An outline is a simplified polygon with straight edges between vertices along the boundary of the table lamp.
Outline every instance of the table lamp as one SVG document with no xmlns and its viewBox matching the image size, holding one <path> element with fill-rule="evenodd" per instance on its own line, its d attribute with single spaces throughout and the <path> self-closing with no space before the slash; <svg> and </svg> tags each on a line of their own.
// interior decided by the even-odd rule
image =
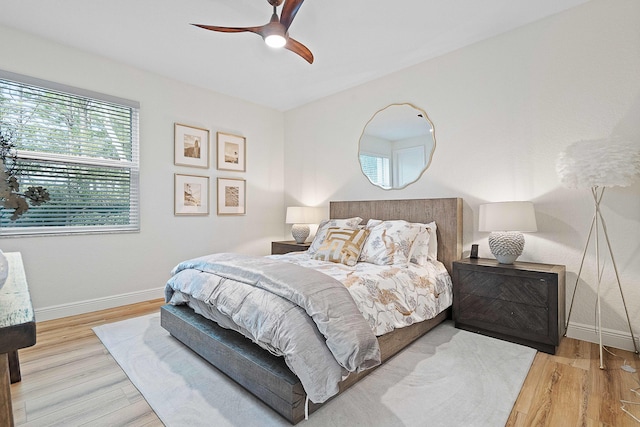
<svg viewBox="0 0 640 427">
<path fill-rule="evenodd" d="M 299 244 L 304 243 L 310 233 L 310 229 L 309 224 L 315 224 L 319 223 L 321 214 L 321 208 L 305 207 L 287 207 L 286 216 L 286 224 L 293 224 L 291 232 L 295 240 Z"/>
<path fill-rule="evenodd" d="M 499 202 L 480 205 L 479 216 L 479 232 L 491 232 L 488 239 L 490 250 L 500 264 L 512 264 L 522 253 L 524 246 L 524 239 L 523 232 L 536 232 L 537 228 L 533 203 L 524 201 L 513 201 L 509 202 Z"/>
</svg>

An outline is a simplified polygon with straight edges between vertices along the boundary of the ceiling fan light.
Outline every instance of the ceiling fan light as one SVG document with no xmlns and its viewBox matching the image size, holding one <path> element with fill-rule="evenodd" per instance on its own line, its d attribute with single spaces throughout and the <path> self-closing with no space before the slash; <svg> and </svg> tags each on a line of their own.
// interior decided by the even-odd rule
<svg viewBox="0 0 640 427">
<path fill-rule="evenodd" d="M 280 48 L 284 47 L 286 43 L 286 39 L 282 35 L 276 34 L 272 34 L 265 37 L 265 42 L 269 47 L 276 48 Z"/>
</svg>

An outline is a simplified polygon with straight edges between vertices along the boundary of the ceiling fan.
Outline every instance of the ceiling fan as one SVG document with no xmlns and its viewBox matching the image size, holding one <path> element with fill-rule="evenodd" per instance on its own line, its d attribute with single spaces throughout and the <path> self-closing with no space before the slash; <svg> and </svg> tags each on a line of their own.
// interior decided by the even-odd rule
<svg viewBox="0 0 640 427">
<path fill-rule="evenodd" d="M 265 25 L 252 27 L 227 27 L 197 24 L 191 24 L 204 29 L 213 31 L 230 33 L 243 32 L 250 32 L 260 35 L 268 46 L 279 48 L 283 47 L 297 54 L 310 63 L 313 63 L 314 57 L 310 50 L 306 46 L 288 36 L 288 30 L 293 20 L 301 6 L 304 0 L 266 0 L 273 8 L 273 13 L 269 22 Z M 277 14 L 277 7 L 284 3 L 280 17 Z"/>
</svg>

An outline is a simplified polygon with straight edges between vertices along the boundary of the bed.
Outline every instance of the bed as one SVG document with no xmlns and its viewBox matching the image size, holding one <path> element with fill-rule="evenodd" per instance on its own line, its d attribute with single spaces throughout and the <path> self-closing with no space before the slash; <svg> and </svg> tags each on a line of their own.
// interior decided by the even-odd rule
<svg viewBox="0 0 640 427">
<path fill-rule="evenodd" d="M 289 368 L 283 357 L 279 357 L 260 347 L 236 331 L 224 328 L 197 313 L 187 305 L 175 305 L 167 304 L 161 308 L 161 324 L 172 335 L 257 397 L 293 424 L 303 420 L 306 414 L 313 412 L 323 404 L 310 403 L 300 380 Z M 403 220 L 413 223 L 428 223 L 435 220 L 437 227 L 437 258 L 451 274 L 452 262 L 461 258 L 462 236 L 462 199 L 458 198 L 426 199 L 371 201 L 339 201 L 330 203 L 330 218 L 345 218 L 360 217 L 365 225 L 370 219 L 387 220 Z M 377 337 L 380 359 L 382 363 L 450 316 L 450 307 L 432 318 L 393 331 Z M 338 395 L 376 368 L 351 374 L 339 383 Z"/>
</svg>

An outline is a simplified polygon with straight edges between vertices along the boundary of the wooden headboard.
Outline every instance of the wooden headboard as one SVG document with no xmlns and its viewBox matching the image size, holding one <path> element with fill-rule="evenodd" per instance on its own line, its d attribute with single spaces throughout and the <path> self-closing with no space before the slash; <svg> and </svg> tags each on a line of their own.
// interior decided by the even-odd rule
<svg viewBox="0 0 640 427">
<path fill-rule="evenodd" d="M 440 198 L 435 199 L 383 200 L 359 201 L 330 201 L 330 218 L 348 218 L 357 216 L 363 218 L 362 224 L 366 224 L 369 219 L 392 220 L 401 219 L 411 222 L 427 223 L 435 220 L 437 226 L 438 248 L 438 258 L 445 266 L 451 275 L 452 271 L 452 262 L 462 257 L 462 198 Z"/>
</svg>

